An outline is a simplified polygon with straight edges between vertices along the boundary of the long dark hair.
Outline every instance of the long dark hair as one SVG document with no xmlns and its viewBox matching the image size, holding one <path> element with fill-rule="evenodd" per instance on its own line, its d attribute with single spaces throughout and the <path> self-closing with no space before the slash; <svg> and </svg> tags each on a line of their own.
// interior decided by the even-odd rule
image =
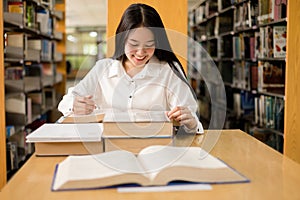
<svg viewBox="0 0 300 200">
<path fill-rule="evenodd" d="M 173 71 L 178 71 L 179 70 L 175 65 L 177 62 L 181 71 L 184 75 L 186 77 L 185 73 L 183 69 L 182 65 L 172 50 L 162 21 L 160 16 L 156 10 L 152 7 L 145 4 L 137 3 L 135 4 L 131 4 L 125 11 L 118 26 L 116 31 L 115 44 L 115 50 L 113 58 L 122 61 L 126 59 L 124 50 L 126 41 L 128 37 L 130 30 L 141 27 L 147 27 L 153 32 L 155 40 L 155 50 L 154 55 L 161 61 L 165 61 L 169 64 Z"/>
</svg>

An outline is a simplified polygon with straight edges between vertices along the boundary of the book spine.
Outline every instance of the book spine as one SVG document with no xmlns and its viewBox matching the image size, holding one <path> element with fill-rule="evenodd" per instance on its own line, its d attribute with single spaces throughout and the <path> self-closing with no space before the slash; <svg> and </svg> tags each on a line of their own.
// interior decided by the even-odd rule
<svg viewBox="0 0 300 200">
<path fill-rule="evenodd" d="M 286 37 L 287 35 L 286 30 L 286 26 L 274 26 L 273 37 L 274 37 L 273 44 L 274 54 L 274 58 L 284 58 L 286 55 Z"/>
</svg>

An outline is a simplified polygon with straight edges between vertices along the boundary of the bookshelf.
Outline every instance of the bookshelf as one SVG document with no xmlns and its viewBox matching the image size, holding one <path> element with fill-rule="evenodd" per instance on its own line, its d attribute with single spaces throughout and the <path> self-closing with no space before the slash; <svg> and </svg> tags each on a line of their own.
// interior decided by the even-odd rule
<svg viewBox="0 0 300 200">
<path fill-rule="evenodd" d="M 285 108 L 285 128 L 284 132 L 285 136 L 284 147 L 284 154 L 296 161 L 300 164 L 300 136 L 299 131 L 300 125 L 299 121 L 300 105 L 299 107 L 300 98 L 299 79 L 300 73 L 299 68 L 300 62 L 298 57 L 299 53 L 299 49 L 300 41 L 299 42 L 300 29 L 299 24 L 300 16 L 297 9 L 300 7 L 300 1 L 290 0 L 288 6 L 288 10 L 287 41 L 287 68 L 286 73 Z"/>
<path fill-rule="evenodd" d="M 7 178 L 6 173 L 6 143 L 5 114 L 5 106 L 4 101 L 5 103 L 5 98 L 4 73 L 4 63 L 2 62 L 0 64 L 0 99 L 0 120 L 1 118 L 0 122 L 0 158 L 2 161 L 0 165 L 0 188 L 2 188 L 6 183 Z M 0 60 L 3 61 L 4 60 L 3 41 L 3 37 L 1 37 L 0 40 Z M 3 1 L 0 1 L 0 11 L 4 10 L 3 9 Z M 3 20 L 0 20 L 0 27 L 3 27 Z M 0 35 L 3 35 L 3 28 L 1 28 L 0 31 Z M 3 19 L 3 14 L 4 13 L 0 12 L 0 18 Z"/>
<path fill-rule="evenodd" d="M 242 129 L 255 137 L 268 144 L 275 149 L 281 152 L 283 151 L 283 137 L 285 136 L 284 127 L 286 97 L 285 92 L 288 88 L 285 84 L 287 76 L 286 75 L 286 57 L 287 7 L 287 1 L 282 1 L 278 2 L 274 0 L 269 1 L 247 0 L 234 0 L 230 1 L 222 0 L 201 0 L 189 13 L 189 36 L 199 43 L 208 53 L 210 58 L 204 57 L 202 50 L 195 48 L 189 46 L 190 66 L 200 66 L 208 64 L 207 60 L 212 60 L 218 68 L 223 80 L 226 94 L 227 105 L 226 108 L 226 118 L 224 127 L 229 129 L 236 128 Z M 196 92 L 199 98 L 200 114 L 202 120 L 207 129 L 212 114 L 210 111 L 212 106 L 210 100 L 210 95 L 218 95 L 218 91 L 214 94 L 209 94 L 208 87 L 217 87 L 212 83 L 205 83 L 203 78 L 196 72 L 190 71 L 190 77 Z M 220 95 L 219 99 L 225 98 Z"/>
<path fill-rule="evenodd" d="M 1 132 L 0 141 L 1 145 L 0 156 L 1 160 L 0 189 L 4 186 L 7 180 L 11 176 L 22 166 L 34 151 L 34 147 L 25 143 L 25 136 L 33 130 L 37 128 L 44 123 L 57 120 L 52 113 L 56 108 L 59 98 L 65 93 L 60 88 L 64 87 L 65 63 L 63 47 L 64 45 L 64 10 L 55 7 L 64 7 L 64 1 L 46 0 L 9 1 L 1 1 L 1 34 L 1 43 L 0 52 L 3 59 L 1 59 L 0 89 L 1 95 L 0 105 L 1 111 Z"/>
</svg>

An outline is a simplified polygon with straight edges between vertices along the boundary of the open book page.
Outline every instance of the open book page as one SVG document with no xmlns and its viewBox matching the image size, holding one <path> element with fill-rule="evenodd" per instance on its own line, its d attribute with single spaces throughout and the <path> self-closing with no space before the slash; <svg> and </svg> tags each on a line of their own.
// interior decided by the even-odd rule
<svg viewBox="0 0 300 200">
<path fill-rule="evenodd" d="M 125 151 L 113 151 L 95 155 L 83 156 L 70 156 L 58 165 L 56 171 L 53 182 L 52 190 L 87 189 L 98 188 L 123 184 L 128 184 L 133 183 L 145 186 L 152 185 L 165 185 L 172 181 L 183 181 L 203 183 L 223 183 L 248 182 L 249 180 L 218 159 L 208 154 L 206 157 L 200 157 L 201 148 L 193 147 L 188 148 L 182 147 L 158 146 L 150 146 L 141 151 L 137 158 L 133 153 Z"/>
<path fill-rule="evenodd" d="M 137 159 L 132 153 L 125 151 L 114 151 L 95 155 L 83 156 L 70 156 L 58 165 L 54 180 L 53 186 L 53 190 L 71 189 L 98 188 L 102 187 L 115 185 L 129 183 L 134 183 L 147 184 L 148 180 L 145 176 L 143 176 L 144 171 L 142 167 L 139 163 Z"/>
<path fill-rule="evenodd" d="M 103 124 L 99 123 L 75 124 L 64 124 L 50 123 L 46 123 L 34 131 L 26 137 L 28 143 L 29 142 L 62 142 L 66 141 L 71 142 L 84 141 L 82 142 L 95 141 L 101 141 L 101 138 L 103 130 Z"/>
<path fill-rule="evenodd" d="M 244 177 L 237 173 L 220 160 L 207 153 L 204 154 L 200 153 L 202 149 L 198 147 L 184 147 L 162 146 L 151 146 L 146 148 L 139 153 L 138 158 L 141 163 L 145 169 L 146 172 L 152 181 L 153 184 L 164 185 L 171 181 L 180 180 L 184 181 L 199 182 L 211 183 L 220 182 L 227 182 L 242 181 L 246 180 Z M 201 155 L 206 155 L 205 157 L 201 157 Z"/>
</svg>

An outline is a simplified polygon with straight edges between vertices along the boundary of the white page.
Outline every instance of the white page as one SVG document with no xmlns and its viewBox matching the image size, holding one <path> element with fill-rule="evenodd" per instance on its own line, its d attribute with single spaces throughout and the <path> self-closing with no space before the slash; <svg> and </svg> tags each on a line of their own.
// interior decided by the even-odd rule
<svg viewBox="0 0 300 200">
<path fill-rule="evenodd" d="M 26 137 L 28 143 L 29 142 L 54 142 L 75 141 L 73 142 L 80 141 L 86 142 L 91 141 L 101 141 L 101 138 L 103 130 L 103 124 L 99 123 L 74 124 L 66 124 L 50 123 L 46 123 L 34 131 Z"/>
<path fill-rule="evenodd" d="M 150 177 L 153 178 L 157 175 L 156 174 L 164 168 L 172 166 L 187 166 L 199 168 L 206 168 L 210 169 L 221 168 L 225 168 L 228 166 L 218 159 L 214 157 L 209 154 L 204 154 L 208 156 L 202 157 L 200 156 L 200 152 L 203 151 L 200 147 L 183 147 L 163 146 L 157 145 L 155 146 L 151 146 L 143 150 L 139 153 L 138 158 L 145 169 L 146 172 L 148 172 Z"/>
<path fill-rule="evenodd" d="M 97 179 L 119 175 L 126 173 L 143 173 L 144 171 L 142 167 L 137 160 L 134 154 L 126 151 L 113 151 L 105 153 L 95 155 L 81 156 L 70 156 L 62 162 L 59 165 L 54 184 L 52 189 L 57 189 L 68 180 L 76 181 Z"/>
</svg>

